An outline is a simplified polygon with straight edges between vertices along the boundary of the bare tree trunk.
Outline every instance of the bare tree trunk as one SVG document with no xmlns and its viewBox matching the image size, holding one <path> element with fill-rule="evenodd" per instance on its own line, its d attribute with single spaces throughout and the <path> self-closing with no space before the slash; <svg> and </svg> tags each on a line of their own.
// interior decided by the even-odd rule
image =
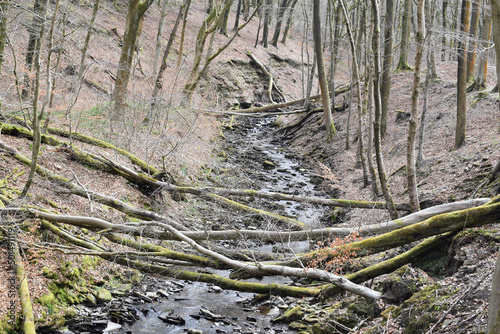
<svg viewBox="0 0 500 334">
<path fill-rule="evenodd" d="M 82 49 L 82 53 L 80 57 L 80 61 L 79 68 L 76 80 L 76 84 L 79 86 L 81 83 L 85 69 L 85 62 L 87 55 L 93 28 L 100 4 L 100 0 L 96 0 L 94 5 L 93 10 L 92 16 L 88 26 L 86 37 Z M 74 87 L 72 87 L 72 91 L 78 91 Z"/>
<path fill-rule="evenodd" d="M 169 0 L 164 0 L 161 9 L 160 17 L 156 39 L 156 44 L 155 55 L 153 65 L 153 73 L 157 73 L 158 65 L 160 59 L 162 44 L 162 37 L 164 24 L 165 20 L 168 1 Z"/>
<path fill-rule="evenodd" d="M 45 13 L 41 12 L 40 0 L 35 0 L 33 7 L 33 19 L 31 25 L 28 29 L 30 34 L 29 37 L 25 60 L 25 69 L 24 82 L 22 92 L 22 99 L 27 98 L 31 89 L 31 83 L 30 74 L 33 68 L 33 62 L 36 51 L 37 43 L 40 33 L 41 25 L 42 23 L 40 19 L 41 16 L 45 16 Z"/>
<path fill-rule="evenodd" d="M 242 4 L 242 0 L 238 0 L 237 8 L 236 12 L 235 23 L 233 29 L 234 30 L 236 30 L 238 28 L 240 16 L 241 8 Z"/>
<path fill-rule="evenodd" d="M 421 116 L 419 132 L 419 140 L 417 160 L 417 165 L 422 161 L 423 157 L 423 150 L 425 135 L 425 125 L 426 117 L 428 106 L 428 91 L 430 83 L 432 76 L 432 70 L 431 59 L 433 42 L 432 39 L 432 34 L 434 22 L 434 13 L 433 9 L 429 5 L 426 9 L 426 43 L 427 55 L 426 60 L 427 66 L 425 82 L 424 87 L 424 103 L 422 112 Z"/>
<path fill-rule="evenodd" d="M 386 0 L 386 14 L 385 18 L 384 41 L 384 46 L 383 67 L 381 87 L 381 135 L 382 137 L 386 134 L 387 126 L 388 112 L 390 99 L 391 79 L 391 72 L 393 53 L 393 35 L 394 13 L 394 0 Z"/>
<path fill-rule="evenodd" d="M 360 153 L 359 156 L 362 164 L 363 174 L 363 186 L 366 187 L 368 186 L 368 173 L 364 156 L 363 133 L 363 116 L 362 107 L 361 80 L 359 75 L 358 60 L 356 47 L 354 39 L 352 33 L 349 19 L 346 7 L 345 6 L 344 0 L 339 0 L 340 5 L 344 16 L 344 20 L 350 43 L 351 49 L 353 68 L 353 81 L 355 82 L 358 99 L 358 133 L 359 149 Z M 364 20 L 361 18 L 360 22 Z"/>
<path fill-rule="evenodd" d="M 460 38 L 458 46 L 458 59 L 457 82 L 457 120 L 455 132 L 455 149 L 457 149 L 465 143 L 466 123 L 467 101 L 467 94 L 466 90 L 467 80 L 466 73 L 467 75 L 466 50 L 466 41 Z M 469 29 L 471 4 L 470 0 L 462 0 L 461 17 L 461 28 L 462 36 L 466 36 Z"/>
<path fill-rule="evenodd" d="M 33 104 L 32 124 L 33 128 L 33 138 L 31 166 L 27 181 L 19 197 L 24 198 L 27 194 L 32 184 L 36 169 L 41 143 L 41 127 L 40 125 L 43 115 L 45 104 L 39 109 L 39 102 L 41 87 L 41 62 L 40 58 L 42 42 L 45 30 L 44 26 L 46 18 L 48 0 L 44 2 L 39 3 L 41 16 L 37 19 L 40 25 L 39 35 L 35 38 L 39 41 L 34 51 L 34 63 L 36 75 L 35 78 L 35 84 Z M 47 88 L 50 92 L 50 51 L 47 61 Z M 46 97 L 49 98 L 48 93 Z"/>
<path fill-rule="evenodd" d="M 486 88 L 486 82 L 488 67 L 488 62 L 490 45 L 489 45 L 491 37 L 492 27 L 491 12 L 486 8 L 484 8 L 483 13 L 483 21 L 481 37 L 481 44 L 483 52 L 479 59 L 476 77 L 473 84 L 468 88 L 468 91 L 477 90 L 482 90 Z"/>
<path fill-rule="evenodd" d="M 443 0 L 442 11 L 442 26 L 443 32 L 447 31 L 447 19 L 446 14 L 448 6 L 448 0 Z M 442 35 L 442 40 L 441 45 L 442 43 L 441 50 L 441 60 L 444 61 L 446 56 L 446 49 L 447 45 L 446 34 L 444 33 Z"/>
<path fill-rule="evenodd" d="M 398 216 L 391 193 L 390 192 L 384 165 L 381 147 L 380 125 L 381 119 L 380 83 L 379 77 L 380 75 L 380 34 L 379 11 L 379 5 L 377 0 L 371 0 L 372 6 L 373 28 L 373 38 L 372 38 L 374 61 L 374 101 L 375 109 L 374 132 L 374 143 L 375 147 L 379 178 L 383 194 L 386 200 L 389 204 L 389 211 L 391 218 L 396 219 Z"/>
<path fill-rule="evenodd" d="M 477 49 L 477 38 L 479 22 L 480 5 L 479 0 L 472 0 L 471 17 L 469 36 L 469 42 L 467 50 L 467 75 L 466 73 L 467 82 L 471 82 L 474 78 L 474 69 L 476 61 Z"/>
<path fill-rule="evenodd" d="M 122 119 L 127 105 L 127 91 L 133 60 L 137 40 L 141 32 L 144 15 L 154 0 L 146 0 L 146 2 L 142 2 L 142 0 L 131 0 L 129 3 L 121 53 L 116 76 L 114 92 L 113 91 L 114 108 L 111 114 L 111 118 L 114 122 Z"/>
<path fill-rule="evenodd" d="M 180 68 L 183 56 L 183 51 L 185 35 L 186 28 L 187 22 L 187 16 L 189 12 L 191 1 L 188 1 L 187 4 L 186 8 L 183 13 L 183 22 L 181 36 L 179 44 L 179 54 L 177 64 L 177 68 L 179 69 Z"/>
<path fill-rule="evenodd" d="M 412 0 L 405 0 L 405 7 L 403 12 L 402 25 L 402 32 L 400 50 L 400 54 L 399 61 L 397 67 L 397 71 L 409 71 L 413 69 L 408 65 L 408 58 L 410 35 L 410 23 L 412 8 Z"/>
<path fill-rule="evenodd" d="M 409 199 L 410 206 L 413 212 L 419 211 L 419 205 L 416 175 L 415 150 L 415 143 L 416 131 L 418 123 L 418 102 L 420 87 L 421 66 L 424 46 L 425 34 L 425 16 L 424 12 L 425 0 L 419 0 L 417 7 L 417 20 L 418 28 L 416 36 L 417 48 L 415 59 L 415 66 L 413 84 L 412 101 L 411 114 L 409 122 L 407 148 L 407 175 Z"/>
<path fill-rule="evenodd" d="M 496 58 L 496 65 L 497 83 L 493 91 L 498 92 L 499 85 L 498 83 L 500 76 L 500 18 L 500 2 L 497 0 L 490 0 L 492 12 L 492 37 L 494 42 Z"/>
<path fill-rule="evenodd" d="M 326 76 L 325 72 L 325 68 L 322 50 L 321 35 L 321 31 L 320 0 L 313 0 L 313 28 L 314 46 L 318 70 L 318 78 L 322 96 L 324 114 L 324 118 L 327 134 L 327 142 L 331 141 L 336 131 L 333 121 L 331 110 L 331 105 Z"/>
<path fill-rule="evenodd" d="M 281 43 L 285 45 L 286 44 L 286 40 L 290 29 L 292 25 L 293 19 L 294 9 L 298 1 L 299 0 L 291 0 L 293 1 L 290 7 L 286 24 L 283 34 L 282 38 Z"/>
<path fill-rule="evenodd" d="M 282 0 L 280 4 L 279 5 L 277 12 L 278 14 L 277 18 L 274 32 L 273 37 L 270 44 L 277 48 L 278 44 L 279 36 L 281 32 L 281 28 L 285 13 L 291 1 L 287 0 Z"/>
<path fill-rule="evenodd" d="M 7 40 L 7 31 L 8 13 L 10 5 L 10 4 L 9 0 L 0 0 L 0 75 L 2 71 L 2 66 L 4 58 L 4 53 L 5 47 Z M 0 105 L 1 107 L 1 102 Z"/>
<path fill-rule="evenodd" d="M 163 76 L 167 66 L 168 55 L 169 55 L 178 27 L 180 20 L 184 13 L 185 9 L 189 7 L 191 0 L 185 0 L 184 4 L 180 6 L 178 15 L 175 23 L 170 34 L 168 42 L 163 54 L 161 65 L 156 77 L 155 84 L 153 91 L 149 110 L 148 115 L 142 122 L 147 124 L 150 121 L 154 114 L 156 107 L 158 96 L 158 94 L 161 90 L 163 86 Z"/>
<path fill-rule="evenodd" d="M 270 24 L 272 8 L 273 0 L 266 0 L 264 10 L 264 17 L 263 28 L 261 44 L 262 44 L 264 48 L 268 48 L 268 44 L 269 24 Z"/>
</svg>

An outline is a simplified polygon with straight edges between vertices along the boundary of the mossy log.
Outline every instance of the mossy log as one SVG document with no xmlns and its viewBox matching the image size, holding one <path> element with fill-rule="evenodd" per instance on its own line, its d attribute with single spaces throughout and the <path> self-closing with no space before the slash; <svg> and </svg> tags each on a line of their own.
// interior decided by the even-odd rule
<svg viewBox="0 0 500 334">
<path fill-rule="evenodd" d="M 387 209 L 387 203 L 383 202 L 350 200 L 342 199 L 330 199 L 315 197 L 284 194 L 274 192 L 245 189 L 231 189 L 208 187 L 196 187 L 178 186 L 162 183 L 162 187 L 167 191 L 192 194 L 200 196 L 209 193 L 211 193 L 223 196 L 245 196 L 259 198 L 300 202 L 327 206 L 353 208 L 380 209 Z M 398 210 L 409 211 L 409 205 L 405 203 L 400 203 L 395 205 Z"/>
<path fill-rule="evenodd" d="M 416 259 L 419 256 L 432 249 L 441 245 L 451 238 L 453 233 L 449 232 L 441 235 L 428 238 L 409 250 L 395 257 L 370 266 L 352 274 L 346 275 L 347 279 L 354 283 L 360 284 L 369 280 L 394 271 Z M 321 294 L 321 299 L 330 298 L 343 290 L 333 285 L 325 286 Z"/>
<path fill-rule="evenodd" d="M 493 223 L 500 220 L 500 210 L 499 195 L 486 204 L 468 209 L 441 214 L 430 218 L 422 222 L 412 225 L 390 232 L 348 244 L 348 246 L 359 256 L 376 253 L 403 245 L 429 237 L 449 232 L 455 232 L 465 228 L 475 227 Z M 313 258 L 316 252 L 312 252 L 308 256 Z M 301 261 L 306 261 L 303 257 Z"/>
<path fill-rule="evenodd" d="M 130 216 L 146 220 L 164 221 L 174 225 L 178 229 L 184 230 L 187 228 L 170 218 L 151 211 L 138 209 L 120 200 L 94 192 L 85 190 L 85 189 L 71 182 L 66 178 L 58 175 L 47 169 L 37 164 L 36 171 L 39 175 L 67 189 L 69 193 L 77 195 L 87 199 L 89 198 L 94 201 L 108 206 L 118 210 Z M 0 147 L 7 151 L 11 156 L 26 166 L 31 166 L 31 160 L 19 153 L 14 149 L 0 142 Z"/>
<path fill-rule="evenodd" d="M 155 273 L 164 276 L 189 281 L 211 283 L 219 286 L 225 289 L 262 294 L 267 294 L 296 297 L 313 297 L 318 295 L 322 291 L 317 287 L 301 287 L 281 285 L 276 283 L 262 284 L 263 283 L 246 282 L 230 279 L 219 275 L 200 273 L 183 270 L 176 270 L 169 267 L 147 263 L 137 260 L 132 260 L 124 256 L 108 255 L 102 254 L 101 257 L 111 262 L 115 262 L 125 266 L 139 270 L 145 273 Z M 46 226 L 51 228 L 51 232 L 70 242 L 74 242 L 74 239 L 70 237 L 52 224 Z M 86 245 L 79 244 L 88 249 L 100 251 L 95 245 L 87 243 Z"/>
<path fill-rule="evenodd" d="M 13 254 L 14 258 L 14 263 L 18 287 L 19 296 L 22 310 L 23 320 L 23 330 L 25 334 L 36 334 L 35 327 L 34 318 L 29 289 L 28 283 L 28 279 L 24 269 L 23 261 L 19 252 L 19 247 L 15 235 L 14 231 L 10 230 L 8 240 L 10 250 Z"/>
<path fill-rule="evenodd" d="M 222 204 L 238 210 L 254 213 L 260 216 L 269 218 L 276 221 L 286 224 L 288 227 L 298 229 L 296 228 L 302 229 L 306 226 L 304 223 L 292 218 L 287 217 L 276 214 L 259 209 L 253 208 L 248 206 L 215 194 L 208 194 L 203 197 L 206 197 Z"/>
<path fill-rule="evenodd" d="M 268 96 L 269 100 L 273 103 L 274 102 L 272 98 L 272 91 L 274 90 L 282 100 L 283 102 L 287 102 L 285 96 L 282 91 L 277 85 L 272 75 L 260 61 L 251 52 L 247 52 L 247 55 L 259 68 L 268 78 L 269 81 L 268 86 Z"/>
</svg>

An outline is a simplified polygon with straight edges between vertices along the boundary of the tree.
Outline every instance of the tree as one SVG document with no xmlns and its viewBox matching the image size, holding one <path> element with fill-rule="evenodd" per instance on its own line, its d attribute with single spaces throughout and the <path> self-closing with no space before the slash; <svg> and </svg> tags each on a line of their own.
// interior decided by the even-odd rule
<svg viewBox="0 0 500 334">
<path fill-rule="evenodd" d="M 116 76 L 114 92 L 113 91 L 114 108 L 111 115 L 111 120 L 116 121 L 122 119 L 127 105 L 127 91 L 133 59 L 136 47 L 137 40 L 141 32 L 144 16 L 154 0 L 132 0 L 129 2 L 122 48 Z"/>
<path fill-rule="evenodd" d="M 380 132 L 381 116 L 380 85 L 380 34 L 379 11 L 379 5 L 377 0 L 371 0 L 372 6 L 372 11 L 373 33 L 372 39 L 374 70 L 374 76 L 373 90 L 375 115 L 374 118 L 374 143 L 376 154 L 377 166 L 382 192 L 388 204 L 388 209 L 393 219 L 396 219 L 398 216 L 391 193 L 390 192 L 384 165 L 381 147 L 381 136 Z"/>
<path fill-rule="evenodd" d="M 324 118 L 327 134 L 327 141 L 331 141 L 336 131 L 333 121 L 331 110 L 331 105 L 327 80 L 326 79 L 325 68 L 321 38 L 321 25 L 320 4 L 320 0 L 313 0 L 313 32 L 315 56 L 317 61 L 318 74 L 318 78 L 321 91 L 324 114 Z"/>
<path fill-rule="evenodd" d="M 488 8 L 484 8 L 483 13 L 483 22 L 481 36 L 481 49 L 484 50 L 482 55 L 479 58 L 475 79 L 473 85 L 469 86 L 468 91 L 478 90 L 482 90 L 486 88 L 486 82 L 488 67 L 488 62 L 490 45 L 488 44 L 490 43 L 492 27 L 491 12 Z"/>
<path fill-rule="evenodd" d="M 466 123 L 467 101 L 467 76 L 466 78 L 467 72 L 466 49 L 467 42 L 465 39 L 469 29 L 471 4 L 470 0 L 462 0 L 460 25 L 463 38 L 460 39 L 458 43 L 457 53 L 458 57 L 457 84 L 457 119 L 455 133 L 455 149 L 457 149 L 463 145 L 465 141 Z"/>
<path fill-rule="evenodd" d="M 281 42 L 282 44 L 286 44 L 286 40 L 293 21 L 292 22 L 294 11 L 294 9 L 298 1 L 299 0 L 291 0 L 293 1 L 290 7 L 286 24 L 283 34 Z"/>
<path fill-rule="evenodd" d="M 160 59 L 162 43 L 162 36 L 165 19 L 167 12 L 167 8 L 168 0 L 164 0 L 162 5 L 161 6 L 160 20 L 159 21 L 157 34 L 156 39 L 156 47 L 154 60 L 153 65 L 153 73 L 157 73 L 158 65 Z"/>
<path fill-rule="evenodd" d="M 413 213 L 419 210 L 419 204 L 417 187 L 416 176 L 415 149 L 415 140 L 418 121 L 418 102 L 420 87 L 421 66 L 424 46 L 425 24 L 424 12 L 425 0 L 419 0 L 417 7 L 417 21 L 418 29 L 416 35 L 417 49 L 415 59 L 415 66 L 413 84 L 411 113 L 408 130 L 407 151 L 407 176 L 408 184 L 409 202 Z"/>
<path fill-rule="evenodd" d="M 393 53 L 393 34 L 394 0 L 386 0 L 386 14 L 385 18 L 384 41 L 384 50 L 381 89 L 380 94 L 381 92 L 381 133 L 382 137 L 385 135 L 387 127 L 387 121 L 390 97 L 391 81 L 391 72 Z"/>
<path fill-rule="evenodd" d="M 4 58 L 4 53 L 5 47 L 7 40 L 7 26 L 8 12 L 10 5 L 10 4 L 9 0 L 0 0 L 0 75 L 2 71 L 2 66 Z"/>
<path fill-rule="evenodd" d="M 268 47 L 269 24 L 270 24 L 272 8 L 273 0 L 265 0 L 264 15 L 263 29 L 261 43 L 265 49 L 266 48 Z"/>
<path fill-rule="evenodd" d="M 399 61 L 397 67 L 397 71 L 410 71 L 413 69 L 408 64 L 408 58 L 410 35 L 410 21 L 412 10 L 412 0 L 405 0 L 404 4 L 404 8 L 402 20 L 402 30 L 401 37 L 400 54 Z"/>
<path fill-rule="evenodd" d="M 469 42 L 467 50 L 467 72 L 466 76 L 467 78 L 467 82 L 471 82 L 474 78 L 474 69 L 476 60 L 477 50 L 477 38 L 479 22 L 480 5 L 479 0 L 472 0 L 471 3 L 472 3 L 471 12 L 469 36 Z"/>
<path fill-rule="evenodd" d="M 500 55 L 500 40 L 500 2 L 497 0 L 490 0 L 492 15 L 492 35 L 494 43 L 496 58 L 496 63 L 497 83 L 493 91 L 497 92 L 499 90 L 498 83 L 500 76 Z"/>
<path fill-rule="evenodd" d="M 290 3 L 290 0 L 282 0 L 277 10 L 278 15 L 277 18 L 273 37 L 270 44 L 277 48 L 278 44 L 279 37 L 281 30 L 282 22 L 284 18 L 284 15 Z"/>
</svg>

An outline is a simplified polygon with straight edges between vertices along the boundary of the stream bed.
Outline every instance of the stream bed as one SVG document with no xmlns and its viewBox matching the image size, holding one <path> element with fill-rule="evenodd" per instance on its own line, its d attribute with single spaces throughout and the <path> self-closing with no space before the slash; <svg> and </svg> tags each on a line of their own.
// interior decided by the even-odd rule
<svg viewBox="0 0 500 334">
<path fill-rule="evenodd" d="M 271 321 L 293 304 L 294 299 L 274 296 L 255 302 L 255 294 L 224 290 L 216 286 L 199 282 L 185 282 L 173 280 L 163 280 L 152 277 L 139 287 L 142 294 L 137 297 L 129 297 L 121 300 L 121 308 L 125 305 L 134 316 L 130 324 L 124 324 L 118 329 L 109 331 L 109 333 L 132 333 L 136 334 L 147 333 L 191 333 L 195 334 L 244 333 L 294 333 L 286 324 L 276 324 Z M 226 143 L 230 149 L 227 167 L 249 176 L 250 181 L 255 183 L 255 188 L 268 191 L 309 196 L 318 196 L 311 174 L 307 170 L 288 148 L 286 144 L 272 137 L 274 117 L 256 119 L 247 119 L 238 124 L 235 130 L 225 131 Z M 303 204 L 280 201 L 274 204 L 283 209 L 283 213 L 303 222 L 310 228 L 318 227 L 320 218 L 325 212 Z M 295 252 L 303 252 L 309 249 L 309 242 L 288 242 L 284 247 Z M 267 277 L 254 282 L 269 283 L 292 284 L 292 279 L 284 277 Z M 264 252 L 274 252 L 274 247 L 270 244 L 254 244 L 252 250 Z M 215 271 L 218 275 L 229 277 L 229 271 Z"/>
</svg>

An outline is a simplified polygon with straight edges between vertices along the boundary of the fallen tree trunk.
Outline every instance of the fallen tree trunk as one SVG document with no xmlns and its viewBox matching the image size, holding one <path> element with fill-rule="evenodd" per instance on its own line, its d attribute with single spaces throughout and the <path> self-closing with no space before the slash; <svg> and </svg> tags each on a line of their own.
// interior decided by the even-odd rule
<svg viewBox="0 0 500 334">
<path fill-rule="evenodd" d="M 266 68 L 251 52 L 247 52 L 247 55 L 259 68 L 268 78 L 269 81 L 268 86 L 268 97 L 270 102 L 274 104 L 274 101 L 272 97 L 272 91 L 274 90 L 282 100 L 283 102 L 287 102 L 285 96 L 282 91 L 277 85 L 272 75 Z"/>
<path fill-rule="evenodd" d="M 295 105 L 302 104 L 307 100 L 304 98 L 292 101 L 281 103 L 273 104 L 265 106 L 238 110 L 238 112 L 243 114 L 258 113 L 289 107 Z M 349 84 L 346 84 L 337 88 L 335 91 L 335 95 L 338 95 L 347 92 L 350 88 Z M 313 100 L 321 98 L 321 94 L 310 96 L 310 100 Z"/>
<path fill-rule="evenodd" d="M 8 234 L 8 244 L 9 250 L 13 257 L 13 263 L 16 274 L 17 279 L 19 296 L 22 310 L 23 322 L 23 326 L 22 326 L 24 333 L 29 334 L 36 334 L 34 320 L 33 310 L 31 302 L 27 276 L 24 269 L 23 261 L 19 252 L 19 248 L 17 240 L 15 236 L 15 232 L 10 230 Z"/>
</svg>

